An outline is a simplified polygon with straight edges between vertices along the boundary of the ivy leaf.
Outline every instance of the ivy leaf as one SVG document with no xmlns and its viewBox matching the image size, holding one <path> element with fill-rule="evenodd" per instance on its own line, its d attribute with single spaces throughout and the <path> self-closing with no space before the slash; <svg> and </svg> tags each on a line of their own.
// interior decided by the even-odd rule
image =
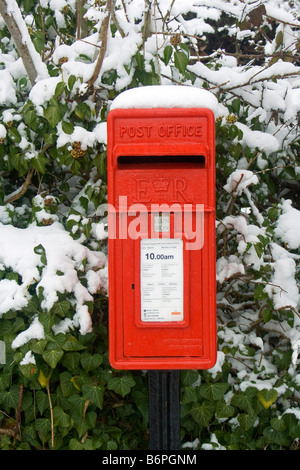
<svg viewBox="0 0 300 470">
<path fill-rule="evenodd" d="M 90 355 L 89 353 L 83 353 L 81 356 L 81 362 L 82 366 L 86 372 L 89 372 L 96 369 L 97 368 L 102 364 L 103 360 L 103 356 L 99 354 Z"/>
<path fill-rule="evenodd" d="M 57 364 L 62 357 L 64 353 L 63 352 L 61 349 L 51 349 L 49 350 L 45 350 L 42 355 L 43 358 L 48 365 L 54 369 L 57 365 Z"/>
<path fill-rule="evenodd" d="M 14 385 L 7 391 L 0 392 L 0 401 L 5 407 L 9 409 L 14 408 L 12 409 L 17 409 L 18 404 L 19 400 L 19 387 L 16 385 Z"/>
<path fill-rule="evenodd" d="M 233 406 L 227 404 L 224 400 L 221 400 L 216 403 L 216 416 L 218 419 L 227 418 L 228 418 L 234 415 L 235 410 Z"/>
<path fill-rule="evenodd" d="M 200 425 L 204 427 L 208 426 L 212 417 L 213 417 L 215 408 L 214 407 L 211 403 L 205 402 L 201 404 L 197 403 L 193 406 L 190 412 L 191 415 L 196 422 Z"/>
<path fill-rule="evenodd" d="M 69 427 L 71 424 L 71 419 L 68 414 L 64 412 L 64 411 L 60 406 L 56 406 L 53 410 L 54 421 L 56 425 L 63 427 Z"/>
<path fill-rule="evenodd" d="M 35 420 L 34 427 L 36 431 L 38 431 L 39 436 L 43 443 L 44 443 L 49 439 L 51 431 L 51 424 L 50 419 L 46 418 L 39 418 Z"/>
<path fill-rule="evenodd" d="M 126 376 L 119 377 L 115 377 L 111 378 L 108 382 L 107 388 L 114 391 L 123 397 L 129 393 L 132 387 L 136 384 L 134 380 L 131 375 L 124 375 Z"/>
<path fill-rule="evenodd" d="M 260 402 L 261 402 L 265 409 L 267 409 L 276 401 L 278 396 L 278 392 L 277 391 L 273 389 L 271 390 L 264 389 L 259 391 L 258 390 L 257 396 Z"/>
<path fill-rule="evenodd" d="M 192 402 L 197 402 L 197 393 L 195 388 L 193 387 L 186 387 L 185 390 L 184 395 L 182 400 L 182 404 L 184 404 Z"/>
<path fill-rule="evenodd" d="M 66 351 L 79 351 L 85 349 L 86 347 L 80 344 L 78 340 L 73 336 L 72 335 L 68 335 L 66 338 L 66 341 L 63 343 L 62 348 Z"/>
<path fill-rule="evenodd" d="M 55 303 L 51 310 L 53 314 L 58 315 L 62 317 L 64 317 L 71 308 L 71 306 L 70 302 L 66 300 L 63 300 L 60 302 Z"/>
<path fill-rule="evenodd" d="M 199 390 L 201 396 L 211 401 L 212 400 L 220 400 L 224 395 L 228 387 L 228 384 L 224 383 L 208 383 L 210 384 L 205 384 L 201 385 Z"/>
<path fill-rule="evenodd" d="M 91 402 L 96 406 L 101 409 L 102 409 L 104 392 L 104 386 L 100 385 L 88 384 L 85 385 L 83 385 L 82 389 L 83 395 L 84 393 L 85 398 L 90 399 Z"/>
<path fill-rule="evenodd" d="M 253 397 L 250 395 L 246 393 L 239 393 L 233 397 L 231 403 L 234 406 L 236 406 L 242 410 L 249 412 L 251 412 L 253 411 L 253 407 L 252 405 L 253 401 Z"/>
<path fill-rule="evenodd" d="M 69 443 L 68 448 L 70 450 L 83 450 L 83 444 L 76 439 L 74 438 L 72 438 Z"/>
<path fill-rule="evenodd" d="M 60 383 L 63 396 L 66 397 L 70 396 L 74 393 L 75 389 L 74 385 L 72 381 L 72 374 L 67 371 L 66 371 L 60 374 Z"/>
<path fill-rule="evenodd" d="M 49 406 L 49 400 L 48 395 L 44 392 L 40 390 L 36 392 L 36 403 L 40 414 L 42 415 L 44 412 Z"/>
<path fill-rule="evenodd" d="M 270 426 L 271 427 L 267 427 L 263 430 L 263 434 L 267 441 L 267 442 L 285 446 L 289 444 L 289 439 L 287 433 L 277 430 Z"/>
<path fill-rule="evenodd" d="M 255 422 L 257 418 L 257 416 L 253 414 L 244 413 L 239 416 L 238 415 L 238 420 L 242 429 L 246 431 L 247 430 L 251 429 L 254 425 Z"/>
</svg>

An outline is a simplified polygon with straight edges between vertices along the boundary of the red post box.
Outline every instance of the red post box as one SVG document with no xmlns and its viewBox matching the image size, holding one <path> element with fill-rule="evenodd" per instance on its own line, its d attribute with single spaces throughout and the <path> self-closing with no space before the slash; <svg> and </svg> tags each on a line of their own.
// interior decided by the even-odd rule
<svg viewBox="0 0 300 470">
<path fill-rule="evenodd" d="M 214 366 L 217 354 L 216 337 L 215 217 L 215 140 L 214 113 L 208 108 L 177 108 L 114 109 L 109 113 L 107 123 L 108 144 L 107 149 L 108 171 L 108 236 L 109 280 L 109 355 L 111 365 L 117 369 L 206 369 Z"/>
</svg>

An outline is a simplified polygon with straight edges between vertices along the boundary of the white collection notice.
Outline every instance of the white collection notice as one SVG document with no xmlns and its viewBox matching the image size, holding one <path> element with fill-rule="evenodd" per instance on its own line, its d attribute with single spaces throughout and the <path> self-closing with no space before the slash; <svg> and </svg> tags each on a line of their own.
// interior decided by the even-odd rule
<svg viewBox="0 0 300 470">
<path fill-rule="evenodd" d="M 179 239 L 141 239 L 141 321 L 148 322 L 172 322 L 183 321 L 183 240 Z"/>
</svg>

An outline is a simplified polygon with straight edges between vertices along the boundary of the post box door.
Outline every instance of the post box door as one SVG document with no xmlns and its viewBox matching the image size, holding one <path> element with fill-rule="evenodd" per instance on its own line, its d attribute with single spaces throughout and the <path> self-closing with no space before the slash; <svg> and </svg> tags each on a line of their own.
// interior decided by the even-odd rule
<svg viewBox="0 0 300 470">
<path fill-rule="evenodd" d="M 145 214 L 145 230 L 141 227 L 140 238 L 136 240 L 128 240 L 122 252 L 123 278 L 123 302 L 124 322 L 123 326 L 124 342 L 124 355 L 128 357 L 198 357 L 203 355 L 203 346 L 207 340 L 203 326 L 203 312 L 205 308 L 203 302 L 207 295 L 203 295 L 203 250 L 192 251 L 186 249 L 187 239 L 187 234 L 176 231 L 174 224 L 175 214 L 169 214 L 171 227 L 171 238 L 147 238 L 150 225 L 155 223 L 155 214 Z M 195 212 L 191 212 L 190 216 L 195 218 Z M 129 217 L 128 224 L 132 221 Z"/>
</svg>

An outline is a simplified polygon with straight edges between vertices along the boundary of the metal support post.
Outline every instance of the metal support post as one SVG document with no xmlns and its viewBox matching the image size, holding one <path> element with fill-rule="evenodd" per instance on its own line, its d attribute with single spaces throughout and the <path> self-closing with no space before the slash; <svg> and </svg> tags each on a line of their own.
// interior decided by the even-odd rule
<svg viewBox="0 0 300 470">
<path fill-rule="evenodd" d="M 180 371 L 176 370 L 167 371 L 165 370 L 150 370 L 148 374 L 149 400 L 149 432 L 150 436 L 149 445 L 150 450 L 180 450 L 180 444 Z"/>
</svg>

